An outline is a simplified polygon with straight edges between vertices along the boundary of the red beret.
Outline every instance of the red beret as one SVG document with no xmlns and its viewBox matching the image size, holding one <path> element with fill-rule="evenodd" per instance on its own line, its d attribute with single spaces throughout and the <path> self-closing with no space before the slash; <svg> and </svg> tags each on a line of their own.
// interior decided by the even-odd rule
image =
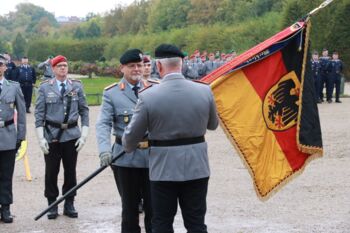
<svg viewBox="0 0 350 233">
<path fill-rule="evenodd" d="M 144 63 L 148 63 L 151 62 L 151 61 L 148 56 L 143 55 L 145 56 L 143 56 L 143 61 Z"/>
<path fill-rule="evenodd" d="M 51 66 L 54 67 L 59 63 L 62 62 L 67 62 L 67 61 L 66 57 L 62 56 L 63 55 L 59 55 L 57 56 L 52 59 L 51 60 Z"/>
<path fill-rule="evenodd" d="M 190 56 L 190 60 L 191 59 L 195 58 L 195 55 L 193 54 Z"/>
<path fill-rule="evenodd" d="M 194 51 L 194 53 L 198 53 L 200 51 L 198 49 Z"/>
</svg>

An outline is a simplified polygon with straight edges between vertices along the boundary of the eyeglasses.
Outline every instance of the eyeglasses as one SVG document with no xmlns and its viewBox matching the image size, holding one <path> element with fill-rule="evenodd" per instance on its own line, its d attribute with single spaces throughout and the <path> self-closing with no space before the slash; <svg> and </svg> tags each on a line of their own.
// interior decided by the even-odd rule
<svg viewBox="0 0 350 233">
<path fill-rule="evenodd" d="M 56 65 L 56 67 L 61 68 L 65 68 L 69 66 L 66 64 L 58 64 L 60 65 Z"/>
</svg>

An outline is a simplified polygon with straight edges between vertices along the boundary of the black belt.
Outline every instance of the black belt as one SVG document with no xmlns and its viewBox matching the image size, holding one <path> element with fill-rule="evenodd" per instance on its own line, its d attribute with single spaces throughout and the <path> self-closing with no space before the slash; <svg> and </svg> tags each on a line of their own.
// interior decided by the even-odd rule
<svg viewBox="0 0 350 233">
<path fill-rule="evenodd" d="M 8 121 L 0 121 L 0 128 L 3 128 L 8 126 L 12 124 L 14 124 L 14 119 L 12 119 Z"/>
<path fill-rule="evenodd" d="M 138 143 L 138 148 L 141 149 L 145 149 L 149 148 L 149 141 L 147 140 L 143 141 Z M 122 139 L 118 137 L 116 137 L 115 140 L 116 143 L 120 145 L 122 145 Z"/>
<path fill-rule="evenodd" d="M 204 136 L 200 136 L 200 137 L 187 138 L 170 140 L 149 140 L 150 146 L 157 147 L 161 147 L 176 146 L 187 145 L 200 143 L 205 142 L 205 140 Z"/>
<path fill-rule="evenodd" d="M 46 120 L 45 123 L 47 125 L 49 125 L 53 127 L 63 129 L 67 129 L 72 128 L 77 126 L 79 124 L 76 122 L 68 123 L 66 124 L 53 122 L 53 121 Z"/>
</svg>

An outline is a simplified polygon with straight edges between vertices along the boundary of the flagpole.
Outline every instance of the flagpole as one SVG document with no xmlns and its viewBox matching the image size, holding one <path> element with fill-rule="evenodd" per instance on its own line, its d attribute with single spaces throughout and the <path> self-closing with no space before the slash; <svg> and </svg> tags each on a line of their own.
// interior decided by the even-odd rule
<svg viewBox="0 0 350 233">
<path fill-rule="evenodd" d="M 327 0 L 325 1 L 319 5 L 319 6 L 308 13 L 305 18 L 306 18 L 307 21 L 309 18 L 317 13 L 318 13 L 318 11 L 324 8 L 334 1 L 335 0 Z"/>
</svg>

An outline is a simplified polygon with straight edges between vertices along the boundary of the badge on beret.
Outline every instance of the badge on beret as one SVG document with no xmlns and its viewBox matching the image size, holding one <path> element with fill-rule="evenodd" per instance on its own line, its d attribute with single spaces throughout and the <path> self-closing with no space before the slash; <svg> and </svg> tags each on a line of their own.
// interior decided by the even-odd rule
<svg viewBox="0 0 350 233">
<path fill-rule="evenodd" d="M 10 103 L 9 105 L 11 109 L 14 109 L 14 103 Z"/>
<path fill-rule="evenodd" d="M 141 60 L 143 60 L 143 56 L 140 52 L 139 55 L 139 56 Z"/>
</svg>

